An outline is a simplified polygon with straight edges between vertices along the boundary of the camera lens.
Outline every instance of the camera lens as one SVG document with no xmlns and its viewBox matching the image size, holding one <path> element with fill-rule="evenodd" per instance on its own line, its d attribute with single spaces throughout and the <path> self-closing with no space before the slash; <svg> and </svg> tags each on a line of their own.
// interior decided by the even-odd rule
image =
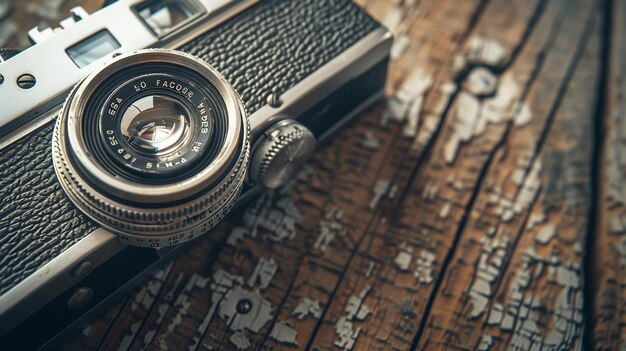
<svg viewBox="0 0 626 351">
<path fill-rule="evenodd" d="M 139 99 L 131 104 L 122 114 L 120 129 L 120 133 L 133 150 L 144 156 L 156 159 L 177 150 L 189 137 L 192 122 L 189 117 L 190 113 L 183 105 L 172 98 L 161 95 L 151 95 Z"/>
<path fill-rule="evenodd" d="M 235 91 L 219 73 L 203 61 L 178 51 L 153 49 L 120 56 L 78 84 L 70 94 L 57 122 L 53 143 L 53 158 L 57 175 L 68 196 L 85 213 L 105 227 L 117 233 L 130 244 L 155 247 L 173 245 L 205 233 L 226 215 L 240 193 L 248 166 L 249 152 L 248 122 L 243 105 Z"/>
</svg>

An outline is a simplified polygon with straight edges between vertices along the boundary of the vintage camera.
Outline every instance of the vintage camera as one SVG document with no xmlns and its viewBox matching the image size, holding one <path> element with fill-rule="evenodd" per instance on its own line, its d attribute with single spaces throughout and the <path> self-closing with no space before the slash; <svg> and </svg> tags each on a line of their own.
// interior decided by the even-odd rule
<svg viewBox="0 0 626 351">
<path fill-rule="evenodd" d="M 121 0 L 91 15 L 76 7 L 59 28 L 28 32 L 35 45 L 20 53 L 1 51 L 0 78 L 0 345 L 0 350 L 19 342 L 21 349 L 51 346 L 101 310 L 112 297 L 129 289 L 137 279 L 180 250 L 180 244 L 205 234 L 235 206 L 262 189 L 279 187 L 289 180 L 317 145 L 383 95 L 392 35 L 349 0 L 326 1 L 308 0 Z"/>
</svg>

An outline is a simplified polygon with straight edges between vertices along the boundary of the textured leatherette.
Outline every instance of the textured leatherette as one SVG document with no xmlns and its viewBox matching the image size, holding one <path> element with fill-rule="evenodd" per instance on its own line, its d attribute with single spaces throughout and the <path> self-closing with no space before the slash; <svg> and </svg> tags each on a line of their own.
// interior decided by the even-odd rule
<svg viewBox="0 0 626 351">
<path fill-rule="evenodd" d="M 53 167 L 50 148 L 52 131 L 54 126 L 53 122 L 48 124 L 0 151 L 0 294 L 5 292 L 47 262 L 95 229 L 96 225 L 92 222 L 70 203 L 57 180 Z"/>
<path fill-rule="evenodd" d="M 269 95 L 273 93 L 280 95 L 323 65 L 350 47 L 379 26 L 364 11 L 347 0 L 293 0 L 291 1 L 264 1 L 222 26 L 190 42 L 180 49 L 204 59 L 220 71 L 234 87 L 240 95 L 250 113 L 264 106 Z"/>
<path fill-rule="evenodd" d="M 361 9 L 348 0 L 286 0 L 282 1 L 263 1 L 185 45 L 180 49 L 203 58 L 219 70 L 240 94 L 249 112 L 254 112 L 265 105 L 270 94 L 280 95 L 380 26 Z M 56 179 L 52 164 L 50 147 L 53 121 L 0 151 L 0 294 L 4 293 L 40 267 L 95 229 L 96 225 L 73 206 L 66 197 Z"/>
</svg>

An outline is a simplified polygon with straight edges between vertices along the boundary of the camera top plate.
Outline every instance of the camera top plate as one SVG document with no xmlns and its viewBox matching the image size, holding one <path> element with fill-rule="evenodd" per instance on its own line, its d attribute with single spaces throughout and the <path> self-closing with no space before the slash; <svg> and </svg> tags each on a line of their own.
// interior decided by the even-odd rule
<svg viewBox="0 0 626 351">
<path fill-rule="evenodd" d="M 183 0 L 195 12 L 165 35 L 156 33 L 138 11 L 147 0 L 120 0 L 58 32 L 9 59 L 0 63 L 0 74 L 5 78 L 0 86 L 0 96 L 7 97 L 0 100 L 0 139 L 4 138 L 26 124 L 52 109 L 56 110 L 76 83 L 116 55 L 149 47 L 175 48 L 180 46 L 256 3 L 259 0 Z M 84 42 L 91 39 L 107 46 L 112 50 L 104 56 L 84 65 L 72 58 L 72 50 Z M 26 74 L 32 76 L 35 81 L 33 85 L 25 89 L 18 84 L 18 80 Z M 102 39 L 98 36 L 110 36 L 110 39 Z M 0 148 L 7 143 L 0 142 Z"/>
</svg>

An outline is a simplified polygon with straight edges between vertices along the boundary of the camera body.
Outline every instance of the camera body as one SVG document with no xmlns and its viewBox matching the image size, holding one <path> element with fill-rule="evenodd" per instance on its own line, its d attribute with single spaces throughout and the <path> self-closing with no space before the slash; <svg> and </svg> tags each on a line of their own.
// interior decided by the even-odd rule
<svg viewBox="0 0 626 351">
<path fill-rule="evenodd" d="M 240 204 L 266 188 L 277 188 L 289 179 L 314 148 L 383 95 L 392 35 L 349 0 L 322 2 L 314 0 L 283 1 L 223 0 L 121 0 L 91 15 L 79 9 L 72 10 L 74 16 L 61 22 L 62 31 L 32 29 L 29 35 L 36 45 L 0 63 L 0 212 L 4 213 L 0 221 L 0 349 L 19 342 L 22 348 L 50 346 L 81 326 L 84 321 L 100 311 L 110 299 L 132 287 L 140 278 L 183 249 L 178 244 L 208 232 L 232 207 Z M 124 176 L 99 174 L 91 163 L 99 151 L 122 173 L 131 172 L 143 186 L 125 193 L 111 185 Z M 216 92 L 205 92 L 224 105 L 225 126 L 238 125 L 237 134 L 226 127 L 221 138 L 219 123 L 208 125 L 207 120 L 218 120 L 220 106 L 214 105 L 208 119 L 203 117 L 202 102 L 188 95 L 206 85 L 216 87 Z M 197 168 L 173 189 L 164 180 L 195 161 Z M 83 138 L 83 144 L 107 141 L 112 150 L 96 150 L 87 144 L 83 151 L 73 133 L 101 132 Z M 151 164 L 150 157 L 183 144 L 187 148 L 166 159 Z M 223 140 L 205 163 L 191 159 L 212 153 L 196 145 L 208 145 L 208 140 Z M 221 164 L 229 169 L 217 174 L 215 163 L 231 144 L 234 156 Z M 208 180 L 194 187 L 203 193 L 183 197 L 182 185 L 194 183 L 188 180 Z M 176 118 L 153 119 L 165 111 Z M 129 92 L 123 99 L 118 96 L 125 86 Z M 100 199 L 91 193 L 114 194 Z M 167 206 L 160 204 L 167 189 Z M 127 147 L 119 153 L 118 141 Z M 169 221 L 181 213 L 180 221 Z M 183 78 L 201 71 L 198 77 Z M 110 203 L 126 205 L 122 209 Z"/>
</svg>

